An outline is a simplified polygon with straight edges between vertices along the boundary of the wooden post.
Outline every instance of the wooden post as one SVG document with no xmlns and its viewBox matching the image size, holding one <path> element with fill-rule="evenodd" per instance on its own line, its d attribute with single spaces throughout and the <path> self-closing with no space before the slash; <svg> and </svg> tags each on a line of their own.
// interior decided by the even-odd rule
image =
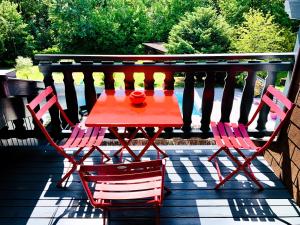
<svg viewBox="0 0 300 225">
<path fill-rule="evenodd" d="M 40 64 L 40 71 L 43 73 L 44 77 L 44 81 L 45 87 L 50 86 L 51 86 L 55 94 L 56 94 L 56 91 L 53 78 L 52 75 L 52 71 L 50 70 L 51 64 L 51 62 L 45 62 L 42 64 Z M 51 123 L 52 133 L 54 134 L 61 131 L 61 122 L 59 116 L 59 111 L 55 107 L 51 107 L 49 110 L 49 111 L 51 118 Z"/>
<path fill-rule="evenodd" d="M 247 77 L 245 81 L 246 82 L 244 87 L 241 101 L 240 108 L 240 117 L 238 122 L 243 124 L 247 124 L 249 115 L 253 101 L 255 85 L 256 81 L 256 72 L 252 71 L 248 71 L 248 73 Z"/>
<path fill-rule="evenodd" d="M 266 128 L 266 123 L 268 118 L 267 118 L 270 111 L 270 108 L 266 106 L 264 106 L 260 112 L 257 122 L 257 126 L 256 129 L 260 131 L 264 131 Z M 262 94 L 264 94 L 266 91 L 269 85 L 275 85 L 275 84 L 277 73 L 276 71 L 268 71 L 268 76 L 266 77 L 265 86 Z"/>
<path fill-rule="evenodd" d="M 124 81 L 125 85 L 125 90 L 134 90 L 135 88 L 134 86 L 135 82 L 134 77 L 134 73 L 132 72 L 127 72 L 126 74 L 125 72 L 125 77 Z"/>
<path fill-rule="evenodd" d="M 90 112 L 96 101 L 96 92 L 94 84 L 93 73 L 89 71 L 85 71 L 84 74 L 84 79 L 83 79 L 85 86 L 84 91 L 85 89 L 85 99 L 86 103 L 87 111 Z"/>
<path fill-rule="evenodd" d="M 185 76 L 185 83 L 183 95 L 182 109 L 183 115 L 183 120 L 184 126 L 183 124 L 182 130 L 186 133 L 190 133 L 191 129 L 192 118 L 192 114 L 194 102 L 194 81 L 195 83 L 194 73 L 186 73 Z"/>
<path fill-rule="evenodd" d="M 221 117 L 220 121 L 223 122 L 229 122 L 230 120 L 230 114 L 232 109 L 234 97 L 235 85 L 235 73 L 234 71 L 231 71 L 227 72 L 227 75 L 225 79 L 225 83 L 223 93 L 221 107 Z"/>
<path fill-rule="evenodd" d="M 175 81 L 174 76 L 172 72 L 165 72 L 165 76 L 163 88 L 166 90 L 174 90 L 174 85 Z"/>
<path fill-rule="evenodd" d="M 154 90 L 154 76 L 153 71 L 146 71 L 145 73 L 144 86 L 145 90 Z"/>
<path fill-rule="evenodd" d="M 113 90 L 115 89 L 114 85 L 115 81 L 114 83 L 113 72 L 111 71 L 109 72 L 104 72 L 104 78 L 105 90 Z"/>
<path fill-rule="evenodd" d="M 205 79 L 204 82 L 204 86 L 202 102 L 202 108 L 201 129 L 203 133 L 207 133 L 209 130 L 210 119 L 212 111 L 214 99 L 215 76 L 215 72 L 211 71 L 210 71 L 205 74 L 207 74 Z"/>
<path fill-rule="evenodd" d="M 150 91 L 154 90 L 154 75 L 153 71 L 147 71 L 143 74 L 145 74 L 144 82 L 144 86 L 145 90 L 150 90 Z M 153 136 L 154 134 L 154 129 L 155 131 L 154 127 L 148 127 L 144 129 L 146 130 L 146 131 L 149 136 Z"/>
<path fill-rule="evenodd" d="M 175 81 L 174 76 L 172 72 L 165 72 L 165 77 L 163 86 L 164 90 L 174 90 L 174 85 Z M 173 131 L 173 127 L 167 127 L 169 128 L 165 128 L 164 130 L 169 138 L 170 136 L 171 138 L 171 135 Z"/>
<path fill-rule="evenodd" d="M 67 114 L 69 118 L 74 124 L 79 122 L 78 115 L 78 104 L 76 92 L 74 84 L 74 80 L 71 71 L 65 71 L 64 73 L 63 71 L 64 78 L 65 90 L 65 94 L 67 109 Z"/>
<path fill-rule="evenodd" d="M 4 75 L 0 75 L 0 97 L 5 97 L 9 96 L 9 90 L 7 80 L 8 78 L 5 76 Z"/>
</svg>

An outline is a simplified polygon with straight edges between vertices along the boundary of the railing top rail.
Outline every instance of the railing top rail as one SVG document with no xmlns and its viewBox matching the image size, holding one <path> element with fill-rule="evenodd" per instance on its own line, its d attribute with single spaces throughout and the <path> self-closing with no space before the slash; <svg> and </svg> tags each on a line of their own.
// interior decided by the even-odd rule
<svg viewBox="0 0 300 225">
<path fill-rule="evenodd" d="M 265 70 L 272 71 L 285 71 L 292 70 L 293 66 L 293 62 L 284 62 L 280 61 L 276 62 L 263 62 L 257 61 L 251 62 L 233 62 L 235 63 L 222 62 L 206 63 L 208 62 L 200 63 L 174 63 L 170 64 L 166 63 L 140 64 L 115 63 L 113 62 L 108 64 L 104 63 L 74 63 L 70 62 L 66 63 L 54 63 L 47 61 L 43 61 L 39 64 L 41 71 L 55 72 L 59 72 L 70 71 L 75 72 L 90 71 L 97 72 L 95 71 L 110 72 L 122 72 L 126 71 L 137 72 L 153 71 L 160 72 L 183 72 L 206 71 L 261 71 Z"/>
<path fill-rule="evenodd" d="M 240 53 L 218 54 L 185 54 L 163 55 L 95 55 L 73 54 L 35 54 L 35 60 L 40 61 L 55 61 L 64 59 L 68 60 L 83 61 L 92 61 L 111 60 L 115 61 L 134 60 L 191 60 L 222 59 L 226 60 L 243 59 L 258 59 L 279 58 L 294 59 L 296 53 L 292 52 L 286 52 L 282 53 Z"/>
</svg>

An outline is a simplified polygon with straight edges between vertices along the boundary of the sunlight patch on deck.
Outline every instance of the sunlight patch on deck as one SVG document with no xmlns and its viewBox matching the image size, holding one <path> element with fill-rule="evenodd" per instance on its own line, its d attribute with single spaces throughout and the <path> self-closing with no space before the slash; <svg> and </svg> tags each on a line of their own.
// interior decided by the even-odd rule
<svg viewBox="0 0 300 225">
<path fill-rule="evenodd" d="M 166 167 L 166 172 L 167 172 L 166 176 L 168 176 L 168 177 L 172 183 L 173 182 L 179 183 L 179 182 L 183 183 L 181 176 L 177 173 L 175 169 L 172 161 L 168 161 L 168 167 Z"/>
<path fill-rule="evenodd" d="M 185 167 L 190 177 L 194 182 L 195 185 L 199 187 L 206 187 L 208 186 L 206 182 L 204 180 L 202 176 L 198 173 L 196 169 L 193 165 L 193 164 L 189 159 L 188 157 L 180 157 L 180 160 Z M 199 182 L 200 181 L 202 182 Z"/>
</svg>

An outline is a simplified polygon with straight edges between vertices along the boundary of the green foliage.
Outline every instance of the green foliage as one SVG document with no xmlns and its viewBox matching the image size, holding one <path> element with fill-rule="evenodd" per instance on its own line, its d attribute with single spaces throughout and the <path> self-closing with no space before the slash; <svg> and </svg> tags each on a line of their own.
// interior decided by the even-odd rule
<svg viewBox="0 0 300 225">
<path fill-rule="evenodd" d="M 35 50 L 34 53 L 35 54 L 57 54 L 61 53 L 61 51 L 58 46 L 55 45 L 46 49 L 44 49 L 40 51 Z"/>
<path fill-rule="evenodd" d="M 238 52 L 279 52 L 289 50 L 287 44 L 289 41 L 289 35 L 287 35 L 288 31 L 283 29 L 273 21 L 274 17 L 269 14 L 265 15 L 265 17 L 261 11 L 251 9 L 248 13 L 244 15 L 245 19 L 241 27 L 238 28 L 236 32 L 236 39 L 233 43 L 234 49 Z M 283 35 L 286 34 L 287 36 Z"/>
<path fill-rule="evenodd" d="M 178 23 L 183 15 L 188 12 L 192 12 L 197 7 L 205 6 L 209 5 L 211 0 L 195 0 L 191 1 L 183 0 L 159 0 L 155 1 L 149 0 L 151 1 L 146 1 L 146 3 L 149 13 L 150 30 L 151 36 L 151 40 L 156 41 L 161 41 L 166 42 L 168 38 L 169 33 L 173 26 Z"/>
<path fill-rule="evenodd" d="M 251 9 L 260 10 L 264 14 L 270 14 L 274 16 L 274 22 L 278 23 L 278 24 L 287 28 L 292 28 L 296 31 L 298 23 L 290 20 L 287 14 L 284 9 L 284 0 L 215 0 L 218 2 L 218 6 L 221 14 L 225 16 L 226 20 L 233 25 L 240 25 L 244 20 L 243 14 L 248 13 Z"/>
<path fill-rule="evenodd" d="M 218 4 L 220 11 L 221 14 L 225 17 L 227 22 L 233 25 L 241 24 L 243 21 L 243 14 L 249 10 L 248 5 L 244 3 L 249 2 L 248 0 L 219 0 Z"/>
<path fill-rule="evenodd" d="M 254 51 L 241 41 L 245 35 L 256 37 L 256 29 L 250 29 L 250 21 L 247 26 L 246 15 L 253 9 L 262 13 L 263 17 L 268 18 L 272 15 L 272 23 L 277 28 L 270 34 L 258 36 L 261 51 L 268 48 L 274 51 L 291 51 L 294 46 L 295 36 L 292 32 L 298 29 L 299 22 L 294 22 L 290 20 L 284 10 L 283 0 L 156 0 L 29 0 L 0 0 L 0 64 L 12 65 L 18 55 L 29 56 L 38 53 L 76 53 L 99 54 L 139 54 L 144 52 L 142 42 L 168 42 L 170 53 L 202 53 L 228 52 L 231 33 L 230 26 L 238 28 L 239 32 L 233 40 L 233 46 L 239 51 Z M 201 15 L 202 11 L 198 8 L 207 7 L 215 14 L 205 12 L 205 16 Z M 269 29 L 262 29 L 261 33 L 269 32 Z M 269 37 L 275 37 L 273 42 L 269 42 Z M 194 22 L 187 23 L 188 18 Z M 248 33 L 241 30 L 248 29 Z"/>
<path fill-rule="evenodd" d="M 28 29 L 30 33 L 34 38 L 35 42 L 34 43 L 34 47 L 35 51 L 40 51 L 44 49 L 48 48 L 53 45 L 54 41 L 55 34 L 53 32 L 49 18 L 48 10 L 51 0 L 11 0 L 18 5 L 18 10 L 21 14 L 25 23 L 28 25 Z"/>
<path fill-rule="evenodd" d="M 214 53 L 227 52 L 230 47 L 230 39 L 232 31 L 231 27 L 227 23 L 221 15 L 217 15 L 217 11 L 212 8 L 208 8 L 200 7 L 193 12 L 184 16 L 179 23 L 173 27 L 170 33 L 168 43 L 166 46 L 169 53 Z"/>
<path fill-rule="evenodd" d="M 26 24 L 24 23 L 20 14 L 17 10 L 17 5 L 8 1 L 2 1 L 0 4 L 0 64 L 13 64 L 15 59 L 19 55 L 31 55 L 34 45 L 33 37 L 28 32 Z"/>
<path fill-rule="evenodd" d="M 16 64 L 15 68 L 17 71 L 22 70 L 28 69 L 29 68 L 33 66 L 33 63 L 30 57 L 29 59 L 27 56 L 27 58 L 20 56 L 18 56 L 16 60 Z"/>
<path fill-rule="evenodd" d="M 51 20 L 57 34 L 57 39 L 60 49 L 65 52 L 82 53 L 103 53 L 107 54 L 120 53 L 134 53 L 139 44 L 148 40 L 149 32 L 148 26 L 147 9 L 141 0 L 116 0 L 107 2 L 104 6 L 101 1 L 91 0 L 69 0 L 65 1 L 57 1 L 51 7 Z"/>
<path fill-rule="evenodd" d="M 192 1 L 180 0 L 159 0 L 155 1 L 145 0 L 114 0 L 110 1 L 88 0 L 57 0 L 50 6 L 50 17 L 55 33 L 57 33 L 57 42 L 62 51 L 74 53 L 98 53 L 113 54 L 124 53 L 128 54 L 133 53 L 141 53 L 143 49 L 140 44 L 150 41 L 167 41 L 168 35 L 173 25 L 178 23 L 179 20 L 184 13 L 192 11 L 195 7 L 207 4 L 211 0 L 196 0 Z"/>
<path fill-rule="evenodd" d="M 32 58 L 25 57 L 27 58 L 21 57 L 23 56 L 18 56 L 16 60 L 16 65 L 15 67 L 17 74 L 16 74 L 18 78 L 23 79 L 32 79 L 33 69 L 33 63 L 31 59 Z"/>
</svg>

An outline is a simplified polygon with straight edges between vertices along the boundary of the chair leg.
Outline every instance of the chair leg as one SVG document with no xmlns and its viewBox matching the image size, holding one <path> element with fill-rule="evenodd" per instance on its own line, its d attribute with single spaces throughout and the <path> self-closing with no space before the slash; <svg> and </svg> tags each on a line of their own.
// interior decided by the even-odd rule
<svg viewBox="0 0 300 225">
<path fill-rule="evenodd" d="M 216 161 L 216 159 L 215 158 L 216 167 L 220 181 L 215 187 L 215 189 L 217 189 L 227 181 L 231 178 L 238 172 L 242 170 L 243 170 L 246 175 L 258 186 L 260 190 L 263 190 L 264 188 L 256 178 L 252 172 L 252 171 L 249 172 L 246 167 L 249 165 L 249 161 L 248 163 L 244 162 L 243 164 L 236 158 L 233 156 L 229 149 L 226 146 L 222 147 L 216 152 L 211 156 L 209 157 L 208 161 L 212 161 L 223 149 L 225 152 L 231 160 L 237 164 L 237 168 L 229 174 L 223 179 L 222 179 L 221 175 L 220 170 Z M 235 148 L 235 149 L 244 159 L 248 159 L 247 158 L 242 152 L 240 149 Z M 251 171 L 250 165 L 249 168 Z"/>
<path fill-rule="evenodd" d="M 168 195 L 172 193 L 171 189 L 165 186 L 164 187 L 164 192 L 165 190 L 167 195 Z"/>
<path fill-rule="evenodd" d="M 123 148 L 119 155 L 119 162 L 122 163 L 123 155 L 123 150 L 124 150 Z"/>
<path fill-rule="evenodd" d="M 252 171 L 250 172 L 246 170 L 246 168 L 243 169 L 243 170 L 248 177 L 258 186 L 260 190 L 263 190 L 264 189 L 260 182 L 259 182 L 252 172 Z M 250 168 L 250 165 L 249 166 Z"/>
<path fill-rule="evenodd" d="M 110 213 L 109 209 L 104 208 L 103 211 L 103 225 L 107 225 L 105 224 L 109 225 L 109 221 Z"/>
<path fill-rule="evenodd" d="M 160 225 L 160 208 L 158 205 L 156 208 L 156 214 L 155 223 L 156 225 Z"/>
<path fill-rule="evenodd" d="M 214 160 L 216 171 L 217 169 L 218 179 L 219 177 L 219 181 L 220 183 L 223 179 L 220 168 L 218 163 L 218 159 L 216 157 Z"/>
<path fill-rule="evenodd" d="M 228 180 L 232 177 L 239 171 L 242 169 L 243 169 L 243 165 L 239 162 L 239 160 L 234 157 L 230 151 L 228 147 L 225 147 L 223 148 L 225 152 L 231 160 L 237 164 L 237 168 L 229 174 L 223 179 L 221 180 L 219 184 L 216 185 L 215 189 L 217 189 L 222 185 Z"/>
<path fill-rule="evenodd" d="M 97 146 L 92 146 L 88 152 L 79 160 L 78 164 L 79 164 L 83 163 L 86 158 L 87 158 L 96 150 L 103 156 L 106 158 L 108 159 L 106 160 L 110 160 L 110 157 L 106 154 Z"/>
<path fill-rule="evenodd" d="M 80 147 L 73 155 L 73 157 L 77 156 L 83 149 L 83 147 Z"/>
<path fill-rule="evenodd" d="M 228 175 L 218 183 L 215 187 L 215 189 L 217 189 L 222 185 L 228 180 L 234 176 L 240 169 L 241 168 L 236 168 L 235 170 Z"/>
<path fill-rule="evenodd" d="M 76 170 L 76 166 L 78 165 L 74 164 L 73 164 L 72 168 L 65 174 L 57 184 L 56 186 L 60 188 L 62 187 L 62 183 L 68 178 L 69 178 L 70 175 Z"/>
<path fill-rule="evenodd" d="M 101 149 L 97 146 L 94 146 L 100 154 L 106 158 L 108 162 L 109 159 L 110 161 L 110 157 Z"/>
<path fill-rule="evenodd" d="M 95 150 L 96 149 L 95 146 L 92 146 L 88 151 L 78 162 L 78 164 L 80 164 L 84 162 L 84 160 L 88 158 Z"/>
<path fill-rule="evenodd" d="M 222 147 L 220 148 L 212 155 L 208 158 L 208 162 L 209 160 L 210 162 L 223 150 L 224 150 L 225 147 Z"/>
</svg>

